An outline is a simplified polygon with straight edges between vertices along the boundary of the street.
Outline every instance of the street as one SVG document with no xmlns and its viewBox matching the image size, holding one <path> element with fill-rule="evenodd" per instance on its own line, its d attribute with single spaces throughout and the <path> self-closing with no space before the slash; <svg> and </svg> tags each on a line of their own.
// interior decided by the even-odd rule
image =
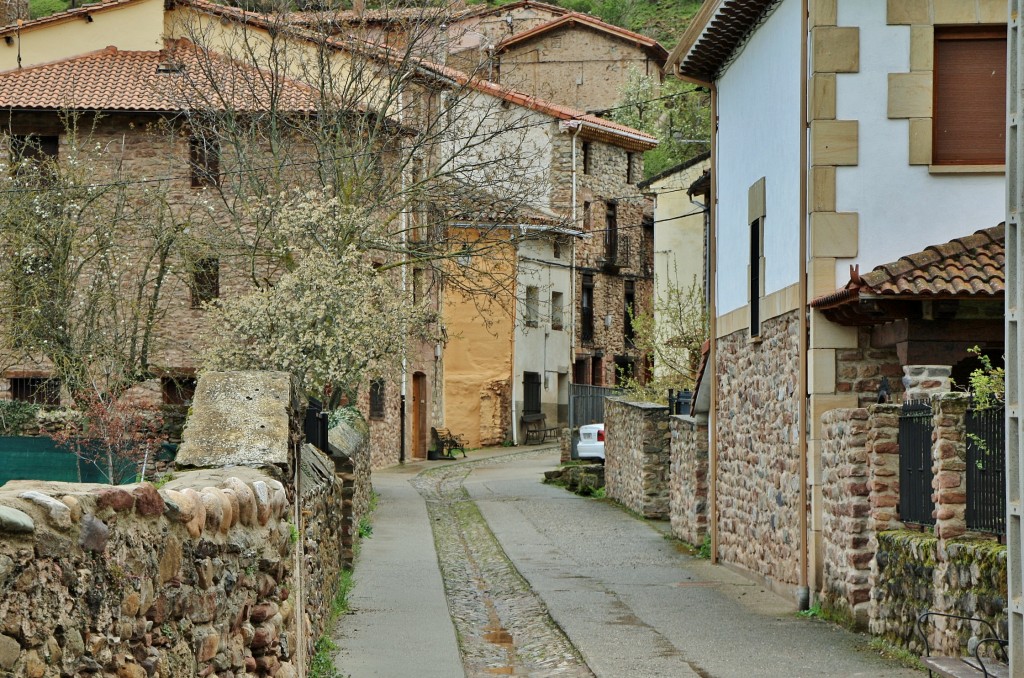
<svg viewBox="0 0 1024 678">
<path fill-rule="evenodd" d="M 866 638 L 822 621 L 797 617 L 790 603 L 737 573 L 690 556 L 665 534 L 668 526 L 642 521 L 609 502 L 584 498 L 540 482 L 543 471 L 558 465 L 557 448 L 475 452 L 467 463 L 420 463 L 374 473 L 374 486 L 380 497 L 372 537 L 363 543 L 350 600 L 352 613 L 340 619 L 333 638 L 340 649 L 335 664 L 342 675 L 358 678 L 416 676 L 586 676 L 619 677 L 696 676 L 720 678 L 758 676 L 920 676 L 868 650 Z"/>
</svg>

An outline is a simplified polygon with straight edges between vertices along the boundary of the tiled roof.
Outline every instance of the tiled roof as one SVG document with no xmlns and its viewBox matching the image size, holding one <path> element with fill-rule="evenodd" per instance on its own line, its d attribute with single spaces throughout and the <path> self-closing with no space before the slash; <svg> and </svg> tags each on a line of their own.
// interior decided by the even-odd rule
<svg viewBox="0 0 1024 678">
<path fill-rule="evenodd" d="M 56 62 L 0 73 L 0 108 L 15 109 L 154 111 L 159 112 L 200 108 L 247 111 L 267 109 L 272 100 L 269 88 L 275 87 L 276 108 L 297 113 L 316 109 L 316 94 L 306 86 L 290 80 L 275 79 L 269 74 L 201 49 L 185 39 L 171 42 L 161 51 L 120 51 L 114 47 Z"/>
<path fill-rule="evenodd" d="M 864 297 L 925 298 L 1002 297 L 1005 289 L 1005 225 L 1001 224 L 965 237 L 929 247 L 920 252 L 905 256 L 894 262 L 879 266 L 861 276 L 854 268 L 849 284 L 835 292 L 814 299 L 810 305 L 822 309 L 837 307 Z"/>
<path fill-rule="evenodd" d="M 35 19 L 22 21 L 20 29 L 24 30 L 47 24 L 60 22 L 135 3 L 140 0 L 102 0 L 97 2 L 55 13 L 48 16 Z M 16 32 L 20 28 L 16 23 L 0 27 L 0 35 Z"/>
<path fill-rule="evenodd" d="M 679 73 L 702 81 L 711 81 L 718 75 L 757 27 L 767 13 L 778 4 L 781 0 L 706 0 L 669 56 L 666 62 L 666 70 L 676 64 Z"/>
<path fill-rule="evenodd" d="M 422 62 L 422 69 L 453 80 L 459 84 L 499 98 L 510 103 L 528 108 L 567 122 L 578 121 L 583 127 L 581 134 L 598 137 L 605 141 L 635 150 L 646 151 L 658 145 L 658 138 L 625 125 L 507 88 L 495 83 L 470 76 L 460 71 L 444 66 Z"/>
<path fill-rule="evenodd" d="M 540 35 L 565 27 L 570 27 L 578 24 L 614 37 L 631 42 L 644 49 L 655 58 L 663 62 L 669 52 L 657 41 L 649 37 L 603 21 L 598 18 L 576 12 L 570 12 L 560 17 L 537 26 L 527 31 L 510 36 L 497 45 L 496 51 L 500 53 L 507 48 L 531 40 Z"/>
</svg>

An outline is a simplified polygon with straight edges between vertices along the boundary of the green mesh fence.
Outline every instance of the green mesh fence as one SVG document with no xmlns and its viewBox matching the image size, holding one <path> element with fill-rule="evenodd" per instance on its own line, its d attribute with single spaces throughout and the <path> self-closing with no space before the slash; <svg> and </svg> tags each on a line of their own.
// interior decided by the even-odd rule
<svg viewBox="0 0 1024 678">
<path fill-rule="evenodd" d="M 0 485 L 14 479 L 101 483 L 108 483 L 107 475 L 100 467 L 87 461 L 79 460 L 74 454 L 62 448 L 53 440 L 45 436 L 35 437 L 22 437 L 0 436 Z M 126 478 L 125 482 L 134 482 L 135 474 L 132 461 L 120 459 L 116 463 L 119 475 Z"/>
</svg>

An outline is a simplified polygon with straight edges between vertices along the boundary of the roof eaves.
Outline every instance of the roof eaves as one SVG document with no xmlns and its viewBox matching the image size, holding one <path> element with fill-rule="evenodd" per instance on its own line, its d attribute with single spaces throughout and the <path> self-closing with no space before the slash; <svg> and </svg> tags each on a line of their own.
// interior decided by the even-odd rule
<svg viewBox="0 0 1024 678">
<path fill-rule="evenodd" d="M 713 81 L 723 70 L 765 17 L 779 4 L 782 0 L 708 0 L 695 17 L 677 46 L 667 59 L 666 68 L 675 67 L 675 73 L 703 82 Z"/>
<path fill-rule="evenodd" d="M 571 12 L 562 16 L 537 26 L 529 30 L 510 36 L 499 43 L 494 52 L 499 53 L 511 46 L 531 40 L 550 31 L 579 24 L 633 43 L 643 48 L 660 61 L 664 60 L 668 55 L 668 51 L 655 39 L 603 21 L 595 17 L 576 12 Z"/>
</svg>

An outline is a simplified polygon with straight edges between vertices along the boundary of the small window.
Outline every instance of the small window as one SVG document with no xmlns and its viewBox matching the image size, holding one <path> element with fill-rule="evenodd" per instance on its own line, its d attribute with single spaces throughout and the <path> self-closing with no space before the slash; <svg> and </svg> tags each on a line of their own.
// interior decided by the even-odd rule
<svg viewBox="0 0 1024 678">
<path fill-rule="evenodd" d="M 191 272 L 191 308 L 196 309 L 201 308 L 203 304 L 219 297 L 219 260 L 215 258 L 204 258 L 194 262 Z"/>
<path fill-rule="evenodd" d="M 584 274 L 582 277 L 580 301 L 580 321 L 581 341 L 586 342 L 592 342 L 594 338 L 594 278 L 592 274 Z"/>
<path fill-rule="evenodd" d="M 541 403 L 542 405 L 541 393 L 542 381 L 540 373 L 532 372 L 523 372 L 523 386 L 524 390 L 523 401 L 523 414 L 538 414 L 542 412 Z"/>
<path fill-rule="evenodd" d="M 60 382 L 57 378 L 35 377 L 27 378 L 10 378 L 11 395 L 13 400 L 27 402 L 46 407 L 58 407 L 60 403 Z"/>
<path fill-rule="evenodd" d="M 585 230 L 590 230 L 592 227 L 592 203 L 589 201 L 584 201 L 583 206 L 583 222 Z"/>
<path fill-rule="evenodd" d="M 616 261 L 618 257 L 617 203 L 613 201 L 606 202 L 606 222 L 605 233 L 606 257 L 611 261 Z"/>
<path fill-rule="evenodd" d="M 626 183 L 633 184 L 636 182 L 636 177 L 634 165 L 635 165 L 636 153 L 626 153 Z"/>
<path fill-rule="evenodd" d="M 33 167 L 44 179 L 52 179 L 55 175 L 55 169 L 52 164 L 58 159 L 59 151 L 59 137 L 55 135 L 12 135 L 10 139 L 11 164 L 16 173 L 31 173 Z"/>
<path fill-rule="evenodd" d="M 582 145 L 583 167 L 583 173 L 587 175 L 592 174 L 593 152 L 591 144 L 592 143 L 584 141 Z"/>
<path fill-rule="evenodd" d="M 173 405 L 190 405 L 194 397 L 196 386 L 196 378 L 174 377 L 163 377 L 161 380 L 162 400 L 164 404 Z"/>
<path fill-rule="evenodd" d="M 539 319 L 539 288 L 534 286 L 528 286 L 526 289 L 526 295 L 524 311 L 524 316 L 526 327 L 537 327 Z"/>
<path fill-rule="evenodd" d="M 413 304 L 423 303 L 425 290 L 424 287 L 424 270 L 421 268 L 414 268 L 412 274 L 412 282 Z"/>
<path fill-rule="evenodd" d="M 957 27 L 935 27 L 934 44 L 934 98 L 932 163 L 939 165 L 1000 165 L 1005 163 L 1006 127 L 1006 77 L 1007 47 L 1005 26 Z"/>
<path fill-rule="evenodd" d="M 750 225 L 749 293 L 750 323 L 750 335 L 755 338 L 761 335 L 761 320 L 760 305 L 763 292 L 761 281 L 763 270 L 763 216 L 753 221 Z"/>
<path fill-rule="evenodd" d="M 557 259 L 561 259 L 562 244 L 556 239 L 552 244 L 552 254 L 553 258 Z"/>
<path fill-rule="evenodd" d="M 386 382 L 382 379 L 375 379 L 370 382 L 369 396 L 370 406 L 369 415 L 370 419 L 377 420 L 384 419 L 385 415 L 386 403 L 385 399 L 386 391 Z"/>
<path fill-rule="evenodd" d="M 220 150 L 219 143 L 214 139 L 208 139 L 204 137 L 190 137 L 189 143 L 191 178 L 191 187 L 198 187 L 215 186 L 220 184 Z"/>
<path fill-rule="evenodd" d="M 551 321 L 552 329 L 558 331 L 562 330 L 564 321 L 563 314 L 563 293 L 559 292 L 552 292 L 551 297 Z"/>
</svg>

